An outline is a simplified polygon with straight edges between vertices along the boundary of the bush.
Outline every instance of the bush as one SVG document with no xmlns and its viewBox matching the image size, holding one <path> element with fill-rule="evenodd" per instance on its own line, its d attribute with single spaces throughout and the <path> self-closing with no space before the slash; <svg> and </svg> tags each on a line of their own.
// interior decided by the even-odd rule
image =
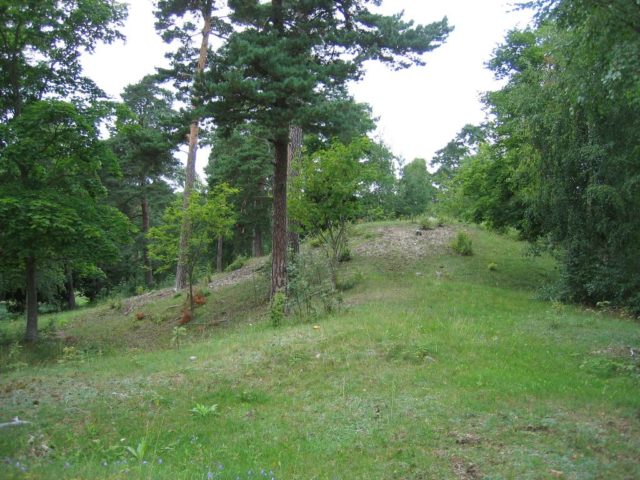
<svg viewBox="0 0 640 480">
<path fill-rule="evenodd" d="M 493 262 L 492 262 L 490 263 L 489 263 L 487 268 L 488 268 L 489 271 L 496 271 L 497 269 L 497 264 Z"/>
<path fill-rule="evenodd" d="M 322 246 L 322 240 L 318 237 L 312 237 L 309 242 L 309 245 L 313 248 L 318 248 Z"/>
<path fill-rule="evenodd" d="M 351 252 L 349 248 L 343 248 L 338 257 L 338 262 L 342 263 L 343 262 L 347 262 L 351 260 L 352 258 Z"/>
<path fill-rule="evenodd" d="M 277 327 L 281 325 L 284 319 L 286 302 L 286 295 L 282 292 L 277 292 L 273 297 L 271 302 L 270 309 L 270 318 L 273 326 Z"/>
<path fill-rule="evenodd" d="M 443 223 L 437 218 L 432 216 L 424 216 L 419 218 L 418 222 L 422 230 L 432 230 L 438 227 L 442 227 Z"/>
<path fill-rule="evenodd" d="M 469 256 L 473 255 L 472 242 L 470 238 L 467 234 L 463 232 L 459 232 L 454 241 L 452 242 L 451 247 L 455 253 L 464 256 Z"/>
<path fill-rule="evenodd" d="M 225 272 L 229 272 L 237 270 L 241 268 L 245 265 L 246 265 L 249 259 L 246 256 L 242 255 L 237 256 L 234 261 L 225 268 Z"/>
<path fill-rule="evenodd" d="M 361 272 L 357 272 L 356 274 L 349 278 L 338 282 L 336 286 L 337 290 L 342 291 L 346 291 L 352 289 L 364 280 L 364 276 Z"/>
<path fill-rule="evenodd" d="M 320 312 L 328 313 L 335 310 L 339 301 L 338 297 L 331 283 L 331 271 L 327 257 L 319 252 L 309 251 L 294 256 L 288 267 L 288 297 L 290 308 L 301 318 L 315 317 Z"/>
</svg>

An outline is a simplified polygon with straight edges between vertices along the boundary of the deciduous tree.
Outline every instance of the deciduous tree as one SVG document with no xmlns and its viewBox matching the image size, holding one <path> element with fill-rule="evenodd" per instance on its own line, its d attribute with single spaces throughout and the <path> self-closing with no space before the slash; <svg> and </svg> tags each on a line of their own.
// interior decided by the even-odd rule
<svg viewBox="0 0 640 480">
<path fill-rule="evenodd" d="M 51 100 L 31 103 L 23 107 L 22 112 L 0 128 L 0 250 L 3 268 L 10 266 L 24 268 L 27 303 L 26 341 L 33 342 L 37 340 L 38 301 L 37 296 L 37 271 L 56 262 L 82 261 L 94 264 L 101 260 L 112 259 L 118 256 L 118 241 L 128 234 L 126 218 L 116 210 L 99 202 L 105 192 L 100 181 L 99 172 L 110 159 L 108 149 L 98 137 L 96 118 L 88 112 L 80 112 L 73 104 Z"/>
</svg>

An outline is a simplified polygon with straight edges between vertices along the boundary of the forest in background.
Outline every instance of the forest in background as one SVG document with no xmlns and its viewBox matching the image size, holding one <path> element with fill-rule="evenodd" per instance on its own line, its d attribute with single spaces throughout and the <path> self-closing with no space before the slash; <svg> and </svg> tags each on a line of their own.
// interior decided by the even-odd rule
<svg viewBox="0 0 640 480">
<path fill-rule="evenodd" d="M 362 75 L 364 61 L 376 60 L 401 69 L 424 63 L 424 55 L 444 42 L 451 28 L 445 20 L 423 26 L 371 12 L 372 1 L 229 1 L 225 11 L 213 0 L 161 0 L 156 3 L 157 31 L 174 46 L 170 66 L 124 89 L 121 102 L 111 102 L 80 69 L 79 54 L 117 39 L 127 11 L 121 2 L 60 0 L 55 2 L 4 2 L 0 9 L 3 24 L 0 46 L 0 293 L 7 309 L 27 313 L 27 341 L 37 340 L 37 311 L 74 308 L 77 293 L 92 301 L 117 293 L 129 295 L 172 284 L 182 288 L 211 273 L 241 263 L 245 257 L 272 254 L 271 298 L 287 290 L 287 257 L 294 255 L 301 235 L 317 237 L 327 247 L 332 283 L 336 285 L 336 262 L 348 252 L 347 226 L 354 221 L 445 215 L 483 224 L 500 231 L 513 229 L 537 251 L 552 251 L 562 266 L 561 282 L 548 288 L 548 298 L 624 309 L 636 315 L 640 312 L 640 247 L 638 129 L 640 90 L 638 66 L 640 7 L 633 0 L 543 0 L 526 4 L 537 11 L 535 27 L 510 33 L 487 64 L 506 84 L 500 91 L 486 93 L 487 123 L 467 126 L 432 158 L 401 162 L 385 145 L 368 138 L 376 124 L 367 105 L 354 103 L 345 86 Z M 203 182 L 194 175 L 198 144 L 213 146 Z M 186 171 L 176 159 L 175 152 L 180 146 L 190 148 Z M 219 49 L 210 48 L 211 35 L 225 39 Z"/>
</svg>

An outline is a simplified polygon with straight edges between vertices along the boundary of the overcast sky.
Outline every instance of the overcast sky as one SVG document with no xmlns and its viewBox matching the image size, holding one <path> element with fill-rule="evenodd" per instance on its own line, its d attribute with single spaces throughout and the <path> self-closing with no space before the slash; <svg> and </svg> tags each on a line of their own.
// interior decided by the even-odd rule
<svg viewBox="0 0 640 480">
<path fill-rule="evenodd" d="M 384 0 L 382 7 L 383 13 L 395 13 L 404 10 L 405 18 L 423 24 L 439 20 L 446 15 L 455 29 L 444 45 L 426 56 L 427 65 L 395 73 L 381 65 L 370 63 L 364 80 L 350 89 L 358 101 L 369 103 L 379 120 L 378 135 L 395 153 L 408 161 L 420 157 L 430 160 L 434 153 L 452 139 L 464 124 L 481 122 L 484 117 L 480 100 L 481 93 L 499 86 L 484 64 L 510 28 L 526 26 L 530 18 L 528 12 L 514 11 L 513 0 Z M 94 55 L 84 58 L 85 73 L 115 99 L 126 85 L 136 82 L 166 62 L 164 58 L 165 45 L 155 33 L 152 0 L 127 0 L 130 5 L 129 16 L 123 32 L 127 36 L 127 41 L 98 47 Z M 198 170 L 202 172 L 208 153 L 203 151 L 198 160 Z"/>
</svg>

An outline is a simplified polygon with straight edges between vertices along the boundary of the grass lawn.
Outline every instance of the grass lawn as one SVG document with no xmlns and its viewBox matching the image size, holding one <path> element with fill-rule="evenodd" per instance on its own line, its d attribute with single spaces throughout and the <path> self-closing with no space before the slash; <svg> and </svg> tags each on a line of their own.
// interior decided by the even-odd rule
<svg viewBox="0 0 640 480">
<path fill-rule="evenodd" d="M 30 350 L 11 341 L 23 324 L 4 322 L 0 374 L 0 423 L 17 416 L 32 423 L 0 429 L 0 478 L 87 479 L 103 478 L 196 479 L 635 479 L 640 478 L 640 367 L 632 352 L 640 347 L 639 322 L 619 316 L 536 300 L 537 289 L 554 278 L 554 262 L 547 257 L 523 257 L 524 244 L 479 229 L 463 227 L 473 240 L 474 256 L 455 256 L 447 247 L 454 226 L 414 238 L 415 226 L 399 223 L 357 225 L 352 238 L 353 259 L 342 267 L 341 278 L 358 278 L 355 287 L 343 293 L 343 306 L 338 312 L 308 321 L 289 317 L 278 329 L 270 325 L 264 280 L 256 279 L 211 293 L 179 346 L 170 347 L 181 299 L 168 294 L 129 312 L 125 300 L 54 317 L 52 324 L 65 333 Z M 393 232 L 406 243 L 375 250 Z M 420 250 L 432 234 L 441 239 L 438 245 Z M 135 321 L 137 310 L 146 316 Z"/>
</svg>

